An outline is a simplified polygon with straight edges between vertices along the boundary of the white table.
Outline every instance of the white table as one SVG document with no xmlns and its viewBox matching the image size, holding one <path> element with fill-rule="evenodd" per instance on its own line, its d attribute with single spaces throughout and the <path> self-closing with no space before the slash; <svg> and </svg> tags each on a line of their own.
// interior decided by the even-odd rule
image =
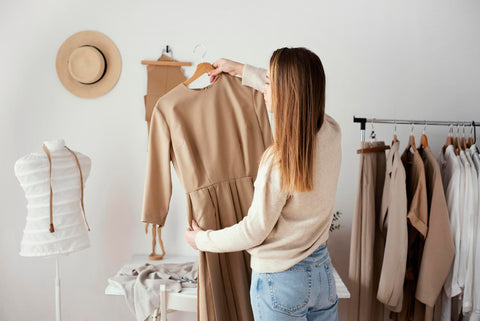
<svg viewBox="0 0 480 321">
<path fill-rule="evenodd" d="M 171 292 L 167 292 L 164 285 L 160 287 L 161 306 L 153 316 L 153 320 L 158 320 L 158 314 L 160 314 L 160 321 L 166 321 L 167 313 L 176 311 L 197 312 L 197 288 L 183 288 L 179 293 Z M 146 263 L 154 264 L 171 263 L 176 263 L 197 262 L 199 257 L 174 256 L 166 255 L 163 260 L 157 261 L 149 260 L 147 255 L 135 255 L 125 264 L 124 268 L 135 268 L 143 265 Z M 347 288 L 335 269 L 333 267 L 334 276 L 336 284 L 336 288 L 339 299 L 350 298 L 350 294 Z M 124 295 L 124 291 L 120 288 L 111 284 L 108 284 L 105 290 L 105 294 L 110 295 Z"/>
</svg>

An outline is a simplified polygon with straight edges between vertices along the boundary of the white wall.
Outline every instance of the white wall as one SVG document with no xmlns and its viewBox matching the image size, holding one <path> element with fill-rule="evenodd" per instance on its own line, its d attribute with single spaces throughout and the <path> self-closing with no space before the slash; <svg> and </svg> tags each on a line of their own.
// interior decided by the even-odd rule
<svg viewBox="0 0 480 321">
<path fill-rule="evenodd" d="M 475 0 L 455 1 L 440 0 L 416 1 L 249 1 L 237 2 L 215 1 L 64 1 L 2 0 L 0 4 L 0 126 L 0 203 L 3 209 L 0 219 L 0 320 L 54 320 L 54 258 L 25 258 L 18 255 L 26 215 L 25 198 L 13 172 L 14 161 L 29 152 L 40 151 L 43 140 L 64 138 L 68 146 L 91 157 L 93 164 L 85 195 L 86 212 L 91 227 L 92 248 L 61 258 L 63 320 L 133 320 L 122 298 L 103 295 L 106 281 L 134 253 L 149 253 L 151 239 L 145 236 L 140 221 L 147 138 L 143 99 L 146 88 L 146 73 L 141 59 L 156 59 L 167 44 L 173 48 L 175 58 L 199 63 L 201 54 L 192 55 L 193 47 L 199 42 L 208 49 L 204 60 L 212 62 L 223 57 L 265 67 L 271 54 L 276 48 L 287 46 L 304 46 L 316 52 L 323 61 L 327 76 L 327 112 L 338 120 L 343 130 L 343 161 L 337 197 L 336 208 L 343 212 L 342 229 L 331 236 L 329 247 L 335 265 L 343 278 L 347 277 L 350 230 L 355 194 L 358 160 L 355 150 L 359 144 L 359 126 L 352 123 L 352 115 L 384 118 L 480 120 L 480 41 L 480 2 Z M 106 34 L 116 43 L 122 55 L 123 69 L 118 85 L 107 95 L 91 100 L 77 98 L 64 89 L 56 76 L 55 59 L 58 48 L 67 37 L 81 30 L 96 30 Z M 187 224 L 183 190 L 174 174 L 174 189 L 170 212 L 163 235 L 167 252 L 193 255 L 182 234 Z M 443 143 L 447 128 L 430 128 L 428 132 L 431 144 L 437 151 Z M 378 137 L 390 141 L 393 128 L 377 124 Z M 171 320 L 195 320 L 194 314 L 173 314 Z M 405 143 L 410 128 L 399 126 L 399 138 Z M 340 320 L 345 320 L 345 302 L 340 307 Z M 185 73 L 190 76 L 193 72 L 190 67 Z"/>
</svg>

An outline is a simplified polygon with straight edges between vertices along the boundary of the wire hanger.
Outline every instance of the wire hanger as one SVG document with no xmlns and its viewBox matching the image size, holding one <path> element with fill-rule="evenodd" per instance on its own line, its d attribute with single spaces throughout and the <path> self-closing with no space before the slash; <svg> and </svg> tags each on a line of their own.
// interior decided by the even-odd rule
<svg viewBox="0 0 480 321">
<path fill-rule="evenodd" d="M 190 62 L 186 62 L 162 60 L 142 60 L 141 63 L 143 65 L 167 66 L 190 66 L 193 64 Z M 165 52 L 167 53 L 171 53 L 170 58 L 174 59 L 173 58 L 173 54 L 170 46 L 167 45 L 165 49 L 162 49 L 161 57 Z"/>
<path fill-rule="evenodd" d="M 376 135 L 374 127 L 373 122 L 371 124 L 372 130 L 369 137 L 370 137 L 371 141 L 372 142 L 376 141 Z"/>
<path fill-rule="evenodd" d="M 394 132 L 392 144 L 398 142 L 397 133 L 397 125 L 395 120 L 394 123 Z"/>
<path fill-rule="evenodd" d="M 186 80 L 183 84 L 187 86 L 188 85 L 197 79 L 204 74 L 209 72 L 215 69 L 210 63 L 204 62 L 199 64 L 198 64 L 194 73 L 190 78 Z M 194 48 L 193 53 L 194 55 L 196 50 L 199 46 L 203 46 L 205 48 L 203 45 L 197 44 Z M 202 59 L 204 59 L 206 53 L 206 49 L 202 55 Z"/>
</svg>

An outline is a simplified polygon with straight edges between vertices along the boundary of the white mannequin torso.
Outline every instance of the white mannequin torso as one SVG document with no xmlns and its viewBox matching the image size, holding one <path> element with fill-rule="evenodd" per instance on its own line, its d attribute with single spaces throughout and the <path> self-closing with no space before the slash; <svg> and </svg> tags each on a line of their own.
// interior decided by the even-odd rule
<svg viewBox="0 0 480 321">
<path fill-rule="evenodd" d="M 66 148 L 63 139 L 44 142 L 50 154 L 52 163 L 51 180 L 53 203 L 53 222 L 56 230 L 52 234 L 49 230 L 50 222 L 50 164 L 46 153 L 32 153 L 21 158 L 15 163 L 15 173 L 25 193 L 27 201 L 27 218 L 21 245 L 20 256 L 45 256 L 59 254 L 66 254 L 89 247 L 88 233 L 83 216 L 81 204 L 81 191 L 80 172 L 74 156 Z M 84 183 L 89 175 L 91 167 L 91 159 L 85 155 L 76 152 L 80 165 Z"/>
</svg>

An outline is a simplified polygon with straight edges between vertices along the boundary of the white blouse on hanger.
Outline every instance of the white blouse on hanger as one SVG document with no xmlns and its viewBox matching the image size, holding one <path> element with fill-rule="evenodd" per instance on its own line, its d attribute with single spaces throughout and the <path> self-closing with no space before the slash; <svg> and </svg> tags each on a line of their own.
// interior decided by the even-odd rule
<svg viewBox="0 0 480 321">
<path fill-rule="evenodd" d="M 451 321 L 451 298 L 461 293 L 461 289 L 458 285 L 458 274 L 460 246 L 461 226 L 460 215 L 462 207 L 461 206 L 463 201 L 462 192 L 463 188 L 461 188 L 464 181 L 462 177 L 462 167 L 460 158 L 454 154 L 453 146 L 449 145 L 445 150 L 445 153 L 440 153 L 439 162 L 441 169 L 442 175 L 445 185 L 446 199 L 450 216 L 451 230 L 455 243 L 455 249 L 456 253 L 453 265 L 445 283 L 442 295 L 442 321 Z"/>
<path fill-rule="evenodd" d="M 470 321 L 480 321 L 480 255 L 480 245 L 478 244 L 480 229 L 480 156 L 475 145 L 471 145 L 470 152 L 472 157 L 477 171 L 477 186 L 479 186 L 478 191 L 478 199 L 477 210 L 474 224 L 475 228 L 474 233 L 474 243 L 475 247 L 474 251 L 475 255 L 475 259 L 473 267 L 474 274 L 473 277 L 473 303 L 472 312 L 470 317 Z"/>
<path fill-rule="evenodd" d="M 475 225 L 478 209 L 478 178 L 474 163 L 471 155 L 470 148 L 464 152 L 468 163 L 469 173 L 465 176 L 470 178 L 466 182 L 466 190 L 465 194 L 468 195 L 468 203 L 465 203 L 466 208 L 464 212 L 464 230 L 462 242 L 465 244 L 467 255 L 465 262 L 466 266 L 464 283 L 463 300 L 463 314 L 466 315 L 472 311 L 473 301 L 473 287 L 474 265 L 475 241 L 476 225 Z"/>
</svg>

